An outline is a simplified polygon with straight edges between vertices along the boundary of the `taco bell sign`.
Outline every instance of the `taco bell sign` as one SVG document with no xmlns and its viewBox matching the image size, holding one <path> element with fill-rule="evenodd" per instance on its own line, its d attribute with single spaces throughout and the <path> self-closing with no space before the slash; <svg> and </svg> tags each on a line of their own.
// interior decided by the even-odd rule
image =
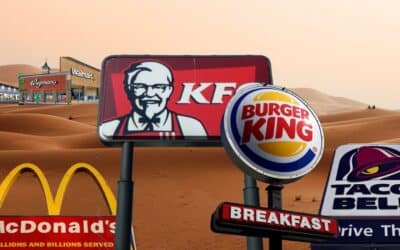
<svg viewBox="0 0 400 250">
<path fill-rule="evenodd" d="M 335 152 L 332 164 L 320 210 L 321 216 L 331 216 L 337 219 L 339 229 L 338 238 L 323 244 L 313 244 L 312 250 L 329 249 L 355 249 L 354 244 L 365 247 L 360 249 L 399 249 L 400 225 L 399 213 L 400 209 L 400 145 L 392 144 L 346 144 L 338 147 Z"/>
<path fill-rule="evenodd" d="M 336 150 L 329 179 L 326 188 L 323 204 L 321 210 L 321 214 L 329 216 L 363 216 L 367 217 L 376 216 L 392 216 L 399 213 L 400 209 L 400 145 L 382 145 L 368 144 L 364 145 L 351 144 L 340 147 Z"/>
<path fill-rule="evenodd" d="M 237 89 L 251 83 L 272 84 L 270 61 L 265 56 L 110 56 L 104 60 L 102 70 L 100 109 L 98 125 L 98 135 L 105 144 L 116 144 L 123 141 L 131 141 L 141 144 L 159 144 L 163 145 L 176 144 L 208 145 L 219 144 L 220 132 L 220 123 L 227 103 L 235 93 Z"/>
</svg>

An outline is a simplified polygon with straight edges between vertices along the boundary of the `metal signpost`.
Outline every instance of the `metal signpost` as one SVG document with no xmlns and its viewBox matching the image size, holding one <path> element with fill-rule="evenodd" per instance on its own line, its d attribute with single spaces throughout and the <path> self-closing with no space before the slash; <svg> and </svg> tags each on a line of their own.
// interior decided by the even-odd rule
<svg viewBox="0 0 400 250">
<path fill-rule="evenodd" d="M 116 226 L 115 241 L 115 249 L 129 249 L 131 244 L 131 228 L 132 214 L 133 192 L 134 184 L 132 180 L 133 142 L 124 142 L 122 146 L 122 157 L 120 173 L 120 179 L 118 183 L 117 208 Z"/>
<path fill-rule="evenodd" d="M 266 189 L 268 194 L 268 207 L 274 209 L 282 209 L 282 197 L 281 190 L 283 189 L 283 185 L 271 184 L 273 185 L 269 185 Z M 272 235 L 269 240 L 269 249 L 280 250 L 282 249 L 282 238 L 280 234 L 275 234 L 277 235 Z"/>
<path fill-rule="evenodd" d="M 270 249 L 282 250 L 282 238 L 307 241 L 314 240 L 324 240 L 333 237 L 337 234 L 336 221 L 311 215 L 300 215 L 290 212 L 283 212 L 281 192 L 284 184 L 297 180 L 311 171 L 317 164 L 322 156 L 324 145 L 324 138 L 322 128 L 316 115 L 307 103 L 294 93 L 284 88 L 273 86 L 254 85 L 237 92 L 229 102 L 224 115 L 221 137 L 225 150 L 235 164 L 246 174 L 256 179 L 270 184 L 267 189 L 268 195 L 268 208 L 273 211 L 255 207 L 243 207 L 239 205 L 232 206 L 224 204 L 220 205 L 212 216 L 211 228 L 216 232 L 239 234 L 248 236 L 269 237 Z M 278 214 L 292 219 L 292 224 L 278 220 Z M 314 222 L 318 221 L 322 224 L 315 227 L 308 224 L 308 220 L 311 216 Z M 248 244 L 248 250 L 259 249 Z"/>
<path fill-rule="evenodd" d="M 400 249 L 400 221 L 398 214 L 400 203 L 400 144 L 346 144 L 338 147 L 335 151 L 320 210 L 320 215 L 336 217 L 340 228 L 340 232 L 337 239 L 322 243 L 312 245 L 312 249 L 316 250 L 325 249 L 358 249 L 362 250 L 371 249 Z"/>
<path fill-rule="evenodd" d="M 246 55 L 240 56 L 181 56 L 121 55 L 108 57 L 103 61 L 98 123 L 98 136 L 105 145 L 112 146 L 122 146 L 122 157 L 120 179 L 118 186 L 117 224 L 115 241 L 116 249 L 129 249 L 133 194 L 132 165 L 133 144 L 137 146 L 147 145 L 170 146 L 220 146 L 220 125 L 227 103 L 237 90 L 249 85 L 257 83 L 264 85 L 272 84 L 271 68 L 268 58 L 261 56 Z M 255 180 L 250 176 L 246 178 L 244 191 L 245 201 L 253 205 L 258 205 L 258 191 Z M 248 241 L 249 245 L 262 246 L 261 238 L 251 237 Z M 209 109 L 213 109 L 213 116 L 209 115 Z"/>
<path fill-rule="evenodd" d="M 243 190 L 244 196 L 244 204 L 254 206 L 258 206 L 260 205 L 259 198 L 259 190 L 257 186 L 256 180 L 252 177 L 246 174 L 244 174 L 244 182 L 245 186 Z M 260 250 L 264 249 L 263 248 L 263 244 L 262 239 L 263 238 L 259 237 L 247 236 L 246 241 L 247 249 Z"/>
</svg>

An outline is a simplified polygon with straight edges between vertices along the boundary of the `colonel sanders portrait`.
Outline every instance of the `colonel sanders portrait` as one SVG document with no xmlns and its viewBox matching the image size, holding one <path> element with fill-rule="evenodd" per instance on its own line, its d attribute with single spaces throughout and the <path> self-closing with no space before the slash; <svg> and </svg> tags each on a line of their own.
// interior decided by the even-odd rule
<svg viewBox="0 0 400 250">
<path fill-rule="evenodd" d="M 100 127 L 103 135 L 110 136 L 125 136 L 133 135 L 138 132 L 155 136 L 163 136 L 167 135 L 172 137 L 179 136 L 206 136 L 207 134 L 202 124 L 198 119 L 180 114 L 168 109 L 167 104 L 170 97 L 174 89 L 174 78 L 171 70 L 166 66 L 158 62 L 147 61 L 133 64 L 124 72 L 124 90 L 131 104 L 131 110 L 128 114 L 113 120 L 103 123 Z"/>
</svg>

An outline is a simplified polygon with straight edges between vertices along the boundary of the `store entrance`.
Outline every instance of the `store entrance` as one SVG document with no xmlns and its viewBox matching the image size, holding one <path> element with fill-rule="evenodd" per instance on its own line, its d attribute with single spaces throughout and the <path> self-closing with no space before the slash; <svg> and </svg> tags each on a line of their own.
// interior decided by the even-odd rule
<svg viewBox="0 0 400 250">
<path fill-rule="evenodd" d="M 42 102 L 43 98 L 42 97 L 42 93 L 33 93 L 33 98 L 34 102 L 38 102 L 36 103 Z"/>
<path fill-rule="evenodd" d="M 83 88 L 71 88 L 71 99 L 74 100 L 81 101 L 79 100 L 84 100 L 84 97 Z"/>
</svg>

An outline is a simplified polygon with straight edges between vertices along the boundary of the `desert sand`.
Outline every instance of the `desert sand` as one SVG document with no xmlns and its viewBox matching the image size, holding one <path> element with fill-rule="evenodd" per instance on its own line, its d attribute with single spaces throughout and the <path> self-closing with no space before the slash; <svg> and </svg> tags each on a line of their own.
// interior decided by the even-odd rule
<svg viewBox="0 0 400 250">
<path fill-rule="evenodd" d="M 16 87 L 18 87 L 18 74 L 22 73 L 27 75 L 32 74 L 39 74 L 43 71 L 39 68 L 31 65 L 23 64 L 15 64 L 13 65 L 1 65 L 0 68 L 0 82 L 9 84 L 10 85 Z"/>
<path fill-rule="evenodd" d="M 139 147 L 134 149 L 134 227 L 138 249 L 245 249 L 245 237 L 212 233 L 210 229 L 210 216 L 220 202 L 227 201 L 242 203 L 243 173 L 228 159 L 222 147 L 197 148 L 193 147 Z M 121 152 L 119 148 L 109 148 L 102 145 L 96 136 L 97 104 L 77 104 L 65 106 L 21 106 L 9 105 L 0 105 L 0 177 L 1 181 L 11 169 L 22 163 L 29 162 L 38 165 L 43 171 L 48 179 L 53 193 L 55 193 L 61 178 L 67 169 L 75 163 L 85 162 L 94 166 L 100 171 L 115 194 L 119 176 L 120 158 Z M 353 106 L 347 101 L 343 103 L 336 99 L 337 109 L 333 101 L 327 106 L 317 104 L 327 99 L 316 92 L 309 93 L 307 99 L 317 108 L 324 128 L 326 140 L 326 149 L 319 165 L 307 176 L 296 182 L 286 185 L 283 191 L 283 208 L 287 210 L 311 213 L 318 213 L 319 208 L 333 152 L 337 146 L 346 143 L 375 142 L 400 143 L 400 112 L 377 109 L 371 110 L 355 101 Z M 95 181 L 83 172 L 77 174 L 69 186 L 62 206 L 61 215 L 111 215 Z M 1 215 L 47 215 L 44 198 L 39 184 L 35 176 L 29 172 L 21 175 L 11 189 L 0 210 Z M 289 241 L 284 241 L 284 249 L 309 249 L 309 244 Z M 261 205 L 266 206 L 267 200 L 264 183 L 258 183 L 260 189 Z M 264 249 L 268 249 L 267 240 L 264 240 Z"/>
</svg>

